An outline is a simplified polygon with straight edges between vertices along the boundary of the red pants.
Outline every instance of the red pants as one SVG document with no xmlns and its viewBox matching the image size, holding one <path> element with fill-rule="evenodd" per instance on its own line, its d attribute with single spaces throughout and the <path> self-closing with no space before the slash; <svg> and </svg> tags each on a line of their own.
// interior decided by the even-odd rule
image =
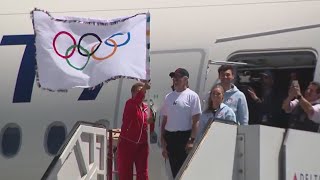
<svg viewBox="0 0 320 180">
<path fill-rule="evenodd" d="M 133 164 L 135 164 L 136 172 L 137 175 L 136 180 L 148 180 L 148 159 L 149 149 L 148 144 L 147 142 L 143 144 L 136 144 L 132 142 L 128 141 L 124 139 L 119 139 L 117 154 L 117 162 L 119 175 L 119 179 L 122 180 L 133 180 Z"/>
</svg>

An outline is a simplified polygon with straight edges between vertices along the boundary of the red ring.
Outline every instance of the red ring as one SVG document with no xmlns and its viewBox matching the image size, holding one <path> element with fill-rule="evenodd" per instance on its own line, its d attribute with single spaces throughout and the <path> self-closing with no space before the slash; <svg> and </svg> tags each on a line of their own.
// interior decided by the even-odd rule
<svg viewBox="0 0 320 180">
<path fill-rule="evenodd" d="M 54 50 L 56 53 L 58 55 L 62 58 L 66 59 L 71 57 L 74 53 L 76 49 L 77 48 L 73 48 L 72 52 L 68 55 L 66 56 L 60 54 L 57 50 L 55 45 L 57 37 L 62 34 L 66 34 L 67 35 L 72 39 L 74 47 L 75 45 L 76 47 L 76 41 L 74 37 L 69 33 L 65 31 L 59 31 L 61 32 L 57 33 L 53 40 L 53 46 Z"/>
</svg>

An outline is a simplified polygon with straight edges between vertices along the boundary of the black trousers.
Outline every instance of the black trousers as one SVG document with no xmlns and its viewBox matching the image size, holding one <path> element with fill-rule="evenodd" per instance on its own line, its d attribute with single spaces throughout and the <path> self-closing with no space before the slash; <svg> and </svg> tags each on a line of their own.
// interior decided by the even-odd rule
<svg viewBox="0 0 320 180">
<path fill-rule="evenodd" d="M 185 149 L 187 143 L 189 139 L 191 134 L 191 130 L 187 131 L 177 131 L 175 132 L 165 131 L 165 135 L 164 137 L 167 144 L 167 146 L 166 148 L 168 152 L 168 155 L 172 173 L 173 177 L 175 178 L 184 162 L 188 155 Z"/>
</svg>

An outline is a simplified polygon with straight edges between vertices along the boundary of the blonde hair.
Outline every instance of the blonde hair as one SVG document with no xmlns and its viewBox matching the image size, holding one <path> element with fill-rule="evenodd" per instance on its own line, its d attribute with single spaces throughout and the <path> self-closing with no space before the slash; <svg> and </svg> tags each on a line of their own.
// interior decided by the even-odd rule
<svg viewBox="0 0 320 180">
<path fill-rule="evenodd" d="M 132 96 L 134 92 L 135 93 L 139 87 L 143 87 L 145 85 L 143 83 L 139 82 L 137 83 L 135 83 L 131 88 L 131 92 Z"/>
</svg>

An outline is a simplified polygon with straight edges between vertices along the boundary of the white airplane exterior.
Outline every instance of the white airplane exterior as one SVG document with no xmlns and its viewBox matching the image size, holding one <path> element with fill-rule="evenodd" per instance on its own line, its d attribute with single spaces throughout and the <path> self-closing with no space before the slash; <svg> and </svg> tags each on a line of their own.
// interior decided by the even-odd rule
<svg viewBox="0 0 320 180">
<path fill-rule="evenodd" d="M 149 95 L 154 104 L 154 108 L 159 111 L 164 95 L 171 91 L 171 80 L 167 74 L 179 67 L 185 67 L 190 73 L 190 87 L 202 96 L 217 79 L 216 66 L 211 66 L 207 72 L 207 65 L 216 61 L 234 61 L 254 64 L 263 57 L 268 57 L 268 53 L 280 53 L 272 63 L 267 63 L 273 68 L 311 68 L 315 69 L 314 79 L 319 80 L 320 76 L 320 64 L 317 60 L 320 49 L 320 10 L 320 1 L 314 0 L 231 0 L 227 1 L 219 0 L 203 0 L 199 1 L 185 0 L 145 0 L 135 1 L 123 0 L 110 2 L 101 0 L 83 1 L 71 0 L 67 1 L 57 0 L 40 1 L 30 0 L 26 1 L 8 0 L 3 0 L 0 9 L 0 57 L 2 64 L 0 74 L 0 82 L 1 86 L 0 97 L 1 102 L 0 109 L 0 173 L 1 179 L 25 179 L 32 180 L 41 178 L 57 151 L 58 146 L 77 121 L 83 121 L 96 122 L 100 120 L 108 120 L 112 128 L 120 128 L 124 103 L 130 96 L 130 87 L 134 81 L 125 79 L 112 81 L 93 90 L 74 89 L 66 93 L 61 93 L 45 91 L 37 87 L 35 78 L 34 39 L 32 23 L 30 13 L 35 7 L 49 11 L 53 15 L 61 15 L 106 18 L 111 18 L 149 11 L 151 15 L 151 82 L 152 86 Z M 298 62 L 294 67 L 291 62 Z M 159 118 L 156 123 L 159 129 Z M 251 54 L 259 54 L 252 58 Z M 280 59 L 287 60 L 280 63 Z"/>
</svg>

